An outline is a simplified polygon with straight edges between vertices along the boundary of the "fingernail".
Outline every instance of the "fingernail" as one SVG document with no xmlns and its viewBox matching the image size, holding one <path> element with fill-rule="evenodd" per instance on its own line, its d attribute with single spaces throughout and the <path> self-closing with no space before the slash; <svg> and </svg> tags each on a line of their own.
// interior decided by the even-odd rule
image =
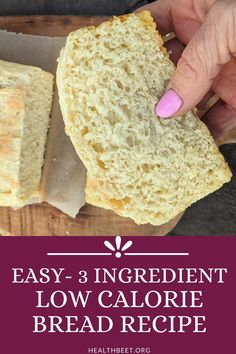
<svg viewBox="0 0 236 354">
<path fill-rule="evenodd" d="M 176 114 L 181 107 L 183 103 L 182 99 L 178 96 L 178 95 L 173 89 L 169 89 L 161 98 L 157 104 L 156 107 L 155 111 L 158 116 L 162 118 L 167 118 Z"/>
</svg>

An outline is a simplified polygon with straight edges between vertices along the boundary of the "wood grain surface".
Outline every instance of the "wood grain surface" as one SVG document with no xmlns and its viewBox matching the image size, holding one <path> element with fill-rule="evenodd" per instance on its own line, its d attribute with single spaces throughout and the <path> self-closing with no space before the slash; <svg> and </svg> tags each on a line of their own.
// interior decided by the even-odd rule
<svg viewBox="0 0 236 354">
<path fill-rule="evenodd" d="M 160 227 L 155 227 L 149 224 L 138 226 L 130 219 L 117 216 L 115 213 L 89 205 L 85 205 L 80 211 L 79 215 L 74 219 L 69 217 L 50 205 L 43 203 L 44 204 L 27 206 L 19 210 L 13 210 L 10 208 L 0 208 L 0 235 L 39 236 L 50 236 L 81 235 L 85 236 L 96 235 L 125 235 L 129 236 L 136 235 L 163 235 L 169 232 L 176 224 L 181 216 L 176 217 L 175 219 Z M 70 32 L 80 27 L 91 25 L 97 25 L 109 17 L 71 16 L 7 16 L 5 17 L 0 17 L 0 29 L 27 34 L 57 36 L 65 36 Z"/>
<path fill-rule="evenodd" d="M 95 26 L 106 20 L 111 17 L 105 16 L 4 16 L 0 17 L 0 29 L 5 29 L 9 31 L 20 33 L 37 35 L 58 36 L 58 37 L 65 36 L 70 32 L 84 26 Z"/>
</svg>

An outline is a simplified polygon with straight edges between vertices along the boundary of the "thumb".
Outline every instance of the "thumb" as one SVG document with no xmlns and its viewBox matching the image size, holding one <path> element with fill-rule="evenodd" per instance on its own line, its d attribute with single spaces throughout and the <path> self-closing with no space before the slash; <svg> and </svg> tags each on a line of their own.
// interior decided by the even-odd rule
<svg viewBox="0 0 236 354">
<path fill-rule="evenodd" d="M 169 84 L 168 89 L 156 105 L 156 114 L 162 118 L 166 118 L 176 114 L 180 115 L 190 110 L 198 104 L 211 87 L 213 79 L 217 76 L 222 66 L 229 61 L 231 57 L 236 51 L 236 41 L 234 35 L 236 30 L 234 18 L 236 10 L 235 1 L 218 1 L 211 9 L 208 14 L 204 23 L 194 35 L 183 52 L 181 57 L 178 63 L 176 71 Z"/>
</svg>

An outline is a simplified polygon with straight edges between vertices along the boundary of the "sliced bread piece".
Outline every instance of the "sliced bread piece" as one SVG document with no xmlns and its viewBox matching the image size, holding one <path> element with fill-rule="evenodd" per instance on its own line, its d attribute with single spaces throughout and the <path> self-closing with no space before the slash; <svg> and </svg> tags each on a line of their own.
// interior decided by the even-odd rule
<svg viewBox="0 0 236 354">
<path fill-rule="evenodd" d="M 154 110 L 157 99 L 162 95 L 169 80 L 174 73 L 175 67 L 168 57 L 161 37 L 156 30 L 156 26 L 149 12 L 144 12 L 117 17 L 96 27 L 90 27 L 79 29 L 68 36 L 65 47 L 61 52 L 57 72 L 57 83 L 59 91 L 60 103 L 67 131 L 77 152 L 87 168 L 88 178 L 86 193 L 87 202 L 110 209 L 123 216 L 132 218 L 138 224 L 150 223 L 154 225 L 163 224 L 174 217 L 193 203 L 219 188 L 231 179 L 231 173 L 206 127 L 199 119 L 194 111 L 181 116 L 165 120 L 156 117 Z"/>
<path fill-rule="evenodd" d="M 52 104 L 53 86 L 53 75 L 40 69 L 40 68 L 13 63 L 0 60 L 0 206 L 21 207 L 28 203 L 31 199 L 39 197 L 40 189 L 40 182 L 44 157 L 45 147 Z"/>
</svg>

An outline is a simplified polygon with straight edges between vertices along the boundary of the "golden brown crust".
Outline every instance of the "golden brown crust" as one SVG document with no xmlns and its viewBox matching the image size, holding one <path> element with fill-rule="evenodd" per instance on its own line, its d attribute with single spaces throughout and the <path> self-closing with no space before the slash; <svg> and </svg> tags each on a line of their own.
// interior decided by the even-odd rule
<svg viewBox="0 0 236 354">
<path fill-rule="evenodd" d="M 0 90 L 0 161 L 0 205 L 4 205 L 13 203 L 16 204 L 17 200 L 16 196 L 18 189 L 18 168 L 17 161 L 19 160 L 20 152 L 20 141 L 22 134 L 24 113 L 23 94 L 23 88 L 5 88 Z"/>
<path fill-rule="evenodd" d="M 85 189 L 86 197 L 86 202 L 93 205 L 107 209 L 110 209 L 110 205 L 105 202 L 97 192 L 96 182 L 95 179 L 94 179 L 88 175 L 87 174 L 86 185 L 86 191 Z"/>
</svg>

